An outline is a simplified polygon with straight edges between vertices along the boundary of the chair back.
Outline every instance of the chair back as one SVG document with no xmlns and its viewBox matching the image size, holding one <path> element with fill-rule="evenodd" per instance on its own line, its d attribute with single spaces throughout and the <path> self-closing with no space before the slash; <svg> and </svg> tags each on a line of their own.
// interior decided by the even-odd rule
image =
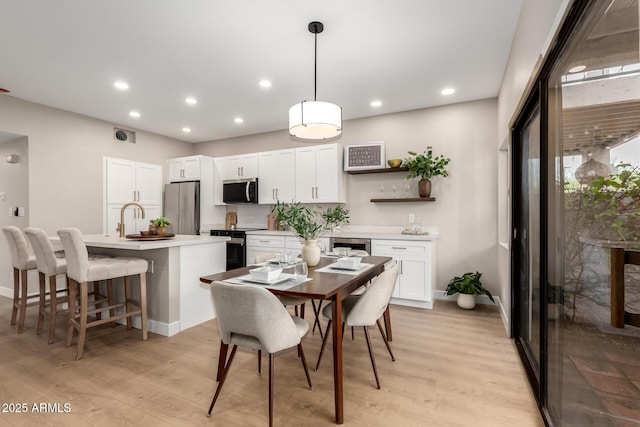
<svg viewBox="0 0 640 427">
<path fill-rule="evenodd" d="M 58 264 L 54 248 L 47 235 L 41 228 L 29 227 L 25 228 L 24 232 L 30 242 L 35 253 L 38 271 L 49 276 L 57 274 Z"/>
<path fill-rule="evenodd" d="M 75 228 L 62 228 L 57 232 L 63 246 L 67 263 L 67 276 L 79 283 L 83 283 L 88 281 L 88 270 L 89 266 L 88 253 L 86 246 L 83 241 L 81 232 Z"/>
<path fill-rule="evenodd" d="M 2 230 L 6 237 L 10 249 L 12 264 L 14 268 L 21 270 L 27 270 L 35 268 L 35 260 L 32 255 L 30 255 L 27 241 L 20 228 L 13 226 L 3 226 Z"/>
<path fill-rule="evenodd" d="M 391 298 L 398 274 L 398 266 L 396 262 L 392 267 L 386 269 L 383 273 L 379 275 L 375 281 L 370 284 L 358 299 L 344 321 L 347 326 L 366 326 L 375 325 L 377 320 L 381 317 L 388 305 Z"/>
<path fill-rule="evenodd" d="M 231 343 L 232 336 L 237 334 L 258 339 L 263 350 L 272 353 L 295 346 L 300 342 L 300 335 L 291 316 L 276 296 L 263 287 L 248 284 L 244 285 L 231 284 L 215 281 L 210 288 L 219 329 L 220 337 L 223 343 L 227 344 Z"/>
</svg>

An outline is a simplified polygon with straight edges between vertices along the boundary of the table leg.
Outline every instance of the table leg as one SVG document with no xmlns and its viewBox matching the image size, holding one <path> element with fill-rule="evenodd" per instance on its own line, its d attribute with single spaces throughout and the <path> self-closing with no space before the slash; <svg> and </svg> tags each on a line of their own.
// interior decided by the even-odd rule
<svg viewBox="0 0 640 427">
<path fill-rule="evenodd" d="M 333 335 L 333 357 L 334 379 L 335 415 L 337 424 L 343 424 L 344 420 L 343 415 L 343 376 L 342 353 L 342 306 L 342 299 L 340 294 L 338 293 L 333 301 L 332 310 L 333 327 L 332 331 Z"/>
</svg>

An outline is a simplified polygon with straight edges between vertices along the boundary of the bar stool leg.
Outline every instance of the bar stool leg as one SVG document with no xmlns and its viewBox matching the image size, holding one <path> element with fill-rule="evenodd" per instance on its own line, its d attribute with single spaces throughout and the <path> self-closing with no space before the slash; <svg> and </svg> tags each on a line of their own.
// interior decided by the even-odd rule
<svg viewBox="0 0 640 427">
<path fill-rule="evenodd" d="M 68 300 L 69 308 L 67 330 L 67 337 L 66 346 L 69 347 L 72 343 L 74 326 L 76 310 L 77 300 L 77 295 L 78 285 L 75 280 L 69 279 L 69 296 Z"/>
<path fill-rule="evenodd" d="M 46 300 L 45 275 L 39 271 L 38 277 L 39 275 L 39 307 L 37 325 L 36 333 L 39 335 L 42 333 L 43 329 L 45 315 L 46 305 Z"/>
<path fill-rule="evenodd" d="M 18 307 L 20 302 L 19 300 L 20 282 L 19 283 L 20 275 L 18 268 L 13 268 L 14 289 L 13 304 L 11 322 L 12 326 L 16 324 L 17 315 L 18 311 Z"/>
<path fill-rule="evenodd" d="M 77 348 L 76 360 L 80 360 L 82 357 L 85 339 L 86 335 L 87 323 L 88 300 L 87 289 L 87 282 L 79 283 L 80 291 L 80 311 L 79 332 Z"/>
<path fill-rule="evenodd" d="M 125 294 L 125 313 L 129 313 L 129 309 L 131 298 L 131 281 L 130 276 L 125 276 L 124 278 Z M 126 325 L 127 330 L 128 330 L 132 328 L 132 321 L 130 316 L 126 318 Z"/>
<path fill-rule="evenodd" d="M 57 283 L 56 276 L 54 275 L 49 277 L 50 299 L 50 305 L 49 314 L 50 320 L 49 331 L 48 344 L 52 344 L 55 340 L 55 333 L 57 313 Z"/>
<path fill-rule="evenodd" d="M 140 277 L 139 284 L 140 282 L 140 298 L 141 320 L 141 324 L 143 336 L 143 340 L 147 340 L 148 336 L 147 319 L 147 307 L 146 284 L 146 273 L 142 273 L 139 277 Z"/>
<path fill-rule="evenodd" d="M 107 283 L 107 290 L 108 306 L 110 306 L 114 305 L 114 301 L 113 280 L 108 278 Z M 114 310 L 113 308 L 109 310 L 109 315 L 112 319 L 115 315 L 115 308 Z"/>
<path fill-rule="evenodd" d="M 18 333 L 23 333 L 24 329 L 25 318 L 27 305 L 27 297 L 28 293 L 27 284 L 27 275 L 28 271 L 25 270 L 20 271 L 21 281 L 20 309 L 18 324 Z"/>
</svg>

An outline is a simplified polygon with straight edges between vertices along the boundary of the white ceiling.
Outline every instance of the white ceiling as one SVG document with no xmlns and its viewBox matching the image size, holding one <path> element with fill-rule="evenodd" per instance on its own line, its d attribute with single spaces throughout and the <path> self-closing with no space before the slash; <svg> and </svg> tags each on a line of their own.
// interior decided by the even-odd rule
<svg viewBox="0 0 640 427">
<path fill-rule="evenodd" d="M 76 0 L 0 0 L 0 86 L 12 92 L 8 95 L 110 121 L 124 127 L 149 131 L 191 142 L 212 140 L 288 128 L 288 107 L 305 99 L 313 99 L 313 36 L 306 28 L 313 19 L 323 22 L 326 30 L 318 36 L 318 60 L 317 99 L 340 104 L 345 120 L 497 96 L 523 0 L 253 0 L 216 1 L 210 0 L 120 0 L 98 1 Z M 114 89 L 113 82 L 122 79 L 131 87 L 124 93 Z M 274 84 L 269 90 L 259 88 L 258 81 L 267 78 Z M 456 87 L 456 94 L 446 97 L 439 93 L 444 87 Z M 184 104 L 187 95 L 199 99 L 195 107 Z M 135 119 L 127 116 L 130 110 L 138 110 L 142 117 Z M 384 103 L 377 110 L 369 105 L 376 98 Z M 244 124 L 234 124 L 234 117 L 243 117 Z M 182 132 L 184 125 L 193 129 L 189 135 Z"/>
</svg>

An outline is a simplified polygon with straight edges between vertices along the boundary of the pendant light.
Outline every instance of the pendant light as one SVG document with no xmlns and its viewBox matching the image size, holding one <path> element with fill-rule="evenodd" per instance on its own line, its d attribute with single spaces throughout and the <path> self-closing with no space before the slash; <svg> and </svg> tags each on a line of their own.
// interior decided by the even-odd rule
<svg viewBox="0 0 640 427">
<path fill-rule="evenodd" d="M 321 22 L 314 21 L 308 24 L 308 30 L 315 36 L 314 61 L 314 101 L 303 101 L 293 106 L 289 110 L 289 134 L 297 138 L 314 140 L 332 138 L 338 136 L 342 131 L 342 108 L 332 103 L 319 101 L 316 100 L 317 84 L 317 35 L 323 31 L 324 27 Z"/>
</svg>

